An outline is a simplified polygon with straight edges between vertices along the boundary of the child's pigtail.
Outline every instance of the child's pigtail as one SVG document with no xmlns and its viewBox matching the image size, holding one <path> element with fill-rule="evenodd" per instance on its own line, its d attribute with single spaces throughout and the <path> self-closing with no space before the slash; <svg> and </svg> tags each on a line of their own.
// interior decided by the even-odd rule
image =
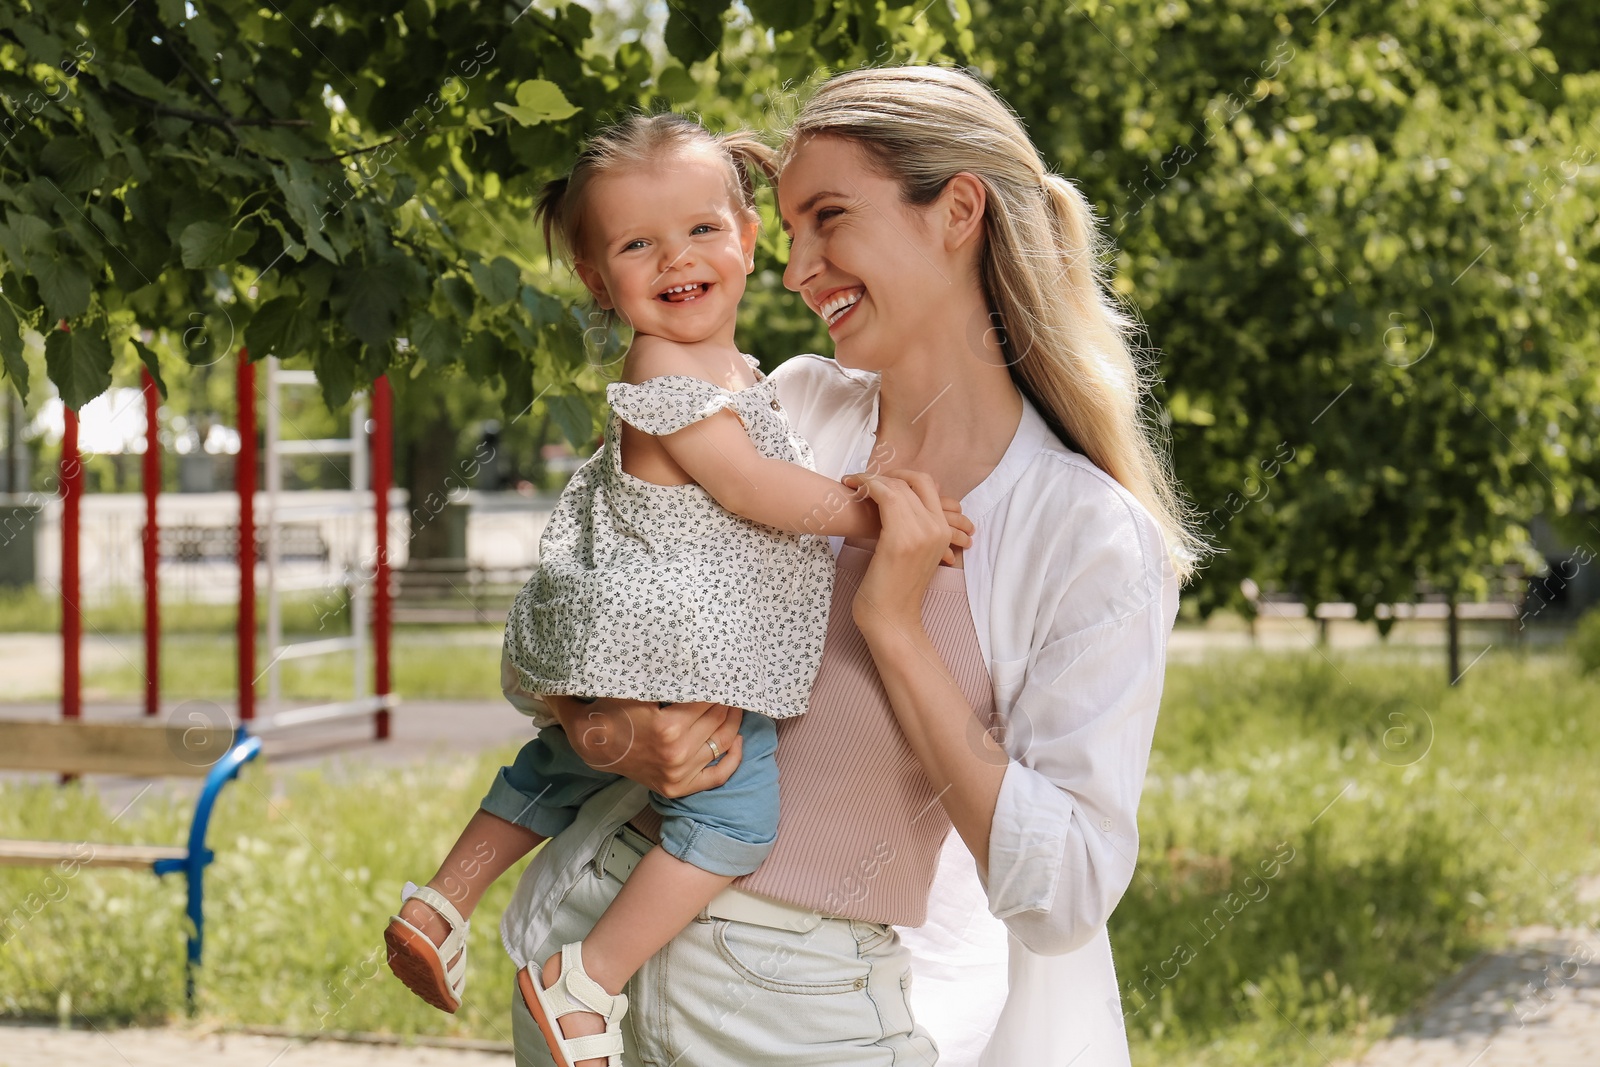
<svg viewBox="0 0 1600 1067">
<path fill-rule="evenodd" d="M 716 137 L 716 142 L 729 156 L 739 180 L 744 206 L 754 210 L 755 177 L 758 173 L 769 182 L 775 181 L 777 173 L 777 153 L 750 130 L 736 130 Z"/>
<path fill-rule="evenodd" d="M 534 218 L 541 228 L 546 245 L 552 257 L 560 254 L 571 260 L 575 252 L 569 245 L 564 216 L 570 177 L 565 176 L 547 182 L 540 191 L 534 209 Z"/>
</svg>

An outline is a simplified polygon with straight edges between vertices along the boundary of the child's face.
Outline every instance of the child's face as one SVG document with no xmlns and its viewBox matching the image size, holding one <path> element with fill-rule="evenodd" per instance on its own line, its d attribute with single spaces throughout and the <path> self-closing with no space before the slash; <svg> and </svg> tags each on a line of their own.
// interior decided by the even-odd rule
<svg viewBox="0 0 1600 1067">
<path fill-rule="evenodd" d="M 708 151 L 688 151 L 666 157 L 650 167 L 603 175 L 590 184 L 585 210 L 587 226 L 586 247 L 575 268 L 601 307 L 613 309 L 636 331 L 685 343 L 712 339 L 732 344 L 735 313 L 752 263 L 760 220 L 746 216 L 733 196 L 727 164 Z"/>
</svg>

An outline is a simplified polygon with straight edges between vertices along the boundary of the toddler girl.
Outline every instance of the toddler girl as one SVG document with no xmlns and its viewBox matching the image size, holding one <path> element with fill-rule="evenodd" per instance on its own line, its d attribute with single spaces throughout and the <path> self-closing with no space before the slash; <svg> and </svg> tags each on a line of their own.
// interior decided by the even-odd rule
<svg viewBox="0 0 1600 1067">
<path fill-rule="evenodd" d="M 611 410 L 600 449 L 571 477 L 542 536 L 539 566 L 510 610 L 503 651 L 501 684 L 514 705 L 540 718 L 541 731 L 500 774 L 442 868 L 426 888 L 407 885 L 406 902 L 386 932 L 391 968 L 420 996 L 448 1012 L 457 1009 L 464 980 L 466 920 L 490 882 L 540 841 L 570 826 L 579 805 L 617 777 L 586 766 L 536 697 L 551 694 L 672 702 L 707 701 L 742 708 L 742 759 L 725 784 L 681 799 L 650 796 L 663 818 L 660 846 L 647 853 L 588 937 L 518 979 L 558 1066 L 620 1064 L 625 982 L 731 882 L 759 866 L 775 838 L 778 807 L 774 720 L 803 713 L 821 656 L 835 564 L 825 536 L 875 537 L 880 529 L 874 505 L 814 470 L 810 447 L 792 429 L 770 383 L 734 343 L 735 318 L 759 232 L 752 171 L 771 172 L 768 151 L 750 134 L 713 135 L 686 118 L 665 114 L 631 118 L 595 136 L 568 177 L 547 185 L 538 207 L 547 240 L 564 251 L 597 303 L 635 330 L 620 382 L 607 387 Z M 951 544 L 969 546 L 970 522 L 952 514 Z"/>
</svg>

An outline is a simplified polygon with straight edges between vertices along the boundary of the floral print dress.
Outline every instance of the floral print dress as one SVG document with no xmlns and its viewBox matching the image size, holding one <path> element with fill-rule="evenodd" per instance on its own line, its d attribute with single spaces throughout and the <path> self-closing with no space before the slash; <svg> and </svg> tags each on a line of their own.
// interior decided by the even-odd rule
<svg viewBox="0 0 1600 1067">
<path fill-rule="evenodd" d="M 792 427 L 771 382 L 747 354 L 758 381 L 736 392 L 691 377 L 674 375 L 607 386 L 610 409 L 601 448 L 572 475 L 541 538 L 539 564 L 509 612 L 502 659 L 502 688 L 519 709 L 548 721 L 534 696 L 552 694 L 662 701 L 712 701 L 781 719 L 804 712 L 821 658 L 836 564 L 826 537 L 781 531 L 730 513 L 697 484 L 661 485 L 640 480 L 621 469 L 621 422 L 655 436 L 668 435 L 727 408 L 737 414 L 760 454 L 815 469 L 811 449 Z"/>
</svg>

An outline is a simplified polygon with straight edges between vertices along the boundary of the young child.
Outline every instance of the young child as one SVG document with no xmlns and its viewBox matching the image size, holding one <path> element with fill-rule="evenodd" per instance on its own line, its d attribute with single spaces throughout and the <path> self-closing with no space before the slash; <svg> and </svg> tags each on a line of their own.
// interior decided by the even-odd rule
<svg viewBox="0 0 1600 1067">
<path fill-rule="evenodd" d="M 709 701 L 742 708 L 742 760 L 725 784 L 681 799 L 650 796 L 662 818 L 661 843 L 644 857 L 587 938 L 518 977 L 524 996 L 560 1067 L 620 1064 L 625 982 L 735 878 L 759 867 L 775 837 L 778 812 L 775 720 L 803 713 L 821 656 L 835 570 L 826 535 L 875 537 L 880 529 L 874 504 L 814 470 L 810 447 L 791 427 L 768 378 L 734 345 L 735 316 L 753 261 L 760 220 L 754 206 L 753 171 L 770 174 L 769 152 L 750 134 L 713 135 L 693 121 L 667 114 L 628 119 L 594 137 L 568 177 L 547 185 L 538 207 L 547 240 L 566 254 L 597 303 L 636 331 L 620 381 L 606 390 L 611 406 L 602 445 L 569 482 L 541 539 L 540 564 L 511 609 L 503 648 L 502 685 L 514 705 L 540 718 L 541 731 L 500 775 L 437 875 L 421 890 L 408 883 L 402 910 L 386 931 L 391 968 L 433 1006 L 455 1012 L 464 982 L 466 921 L 489 884 L 536 844 L 570 825 L 583 801 L 617 778 L 586 766 L 536 698 L 548 694 L 670 702 Z M 970 546 L 970 522 L 952 514 L 951 545 Z"/>
</svg>

